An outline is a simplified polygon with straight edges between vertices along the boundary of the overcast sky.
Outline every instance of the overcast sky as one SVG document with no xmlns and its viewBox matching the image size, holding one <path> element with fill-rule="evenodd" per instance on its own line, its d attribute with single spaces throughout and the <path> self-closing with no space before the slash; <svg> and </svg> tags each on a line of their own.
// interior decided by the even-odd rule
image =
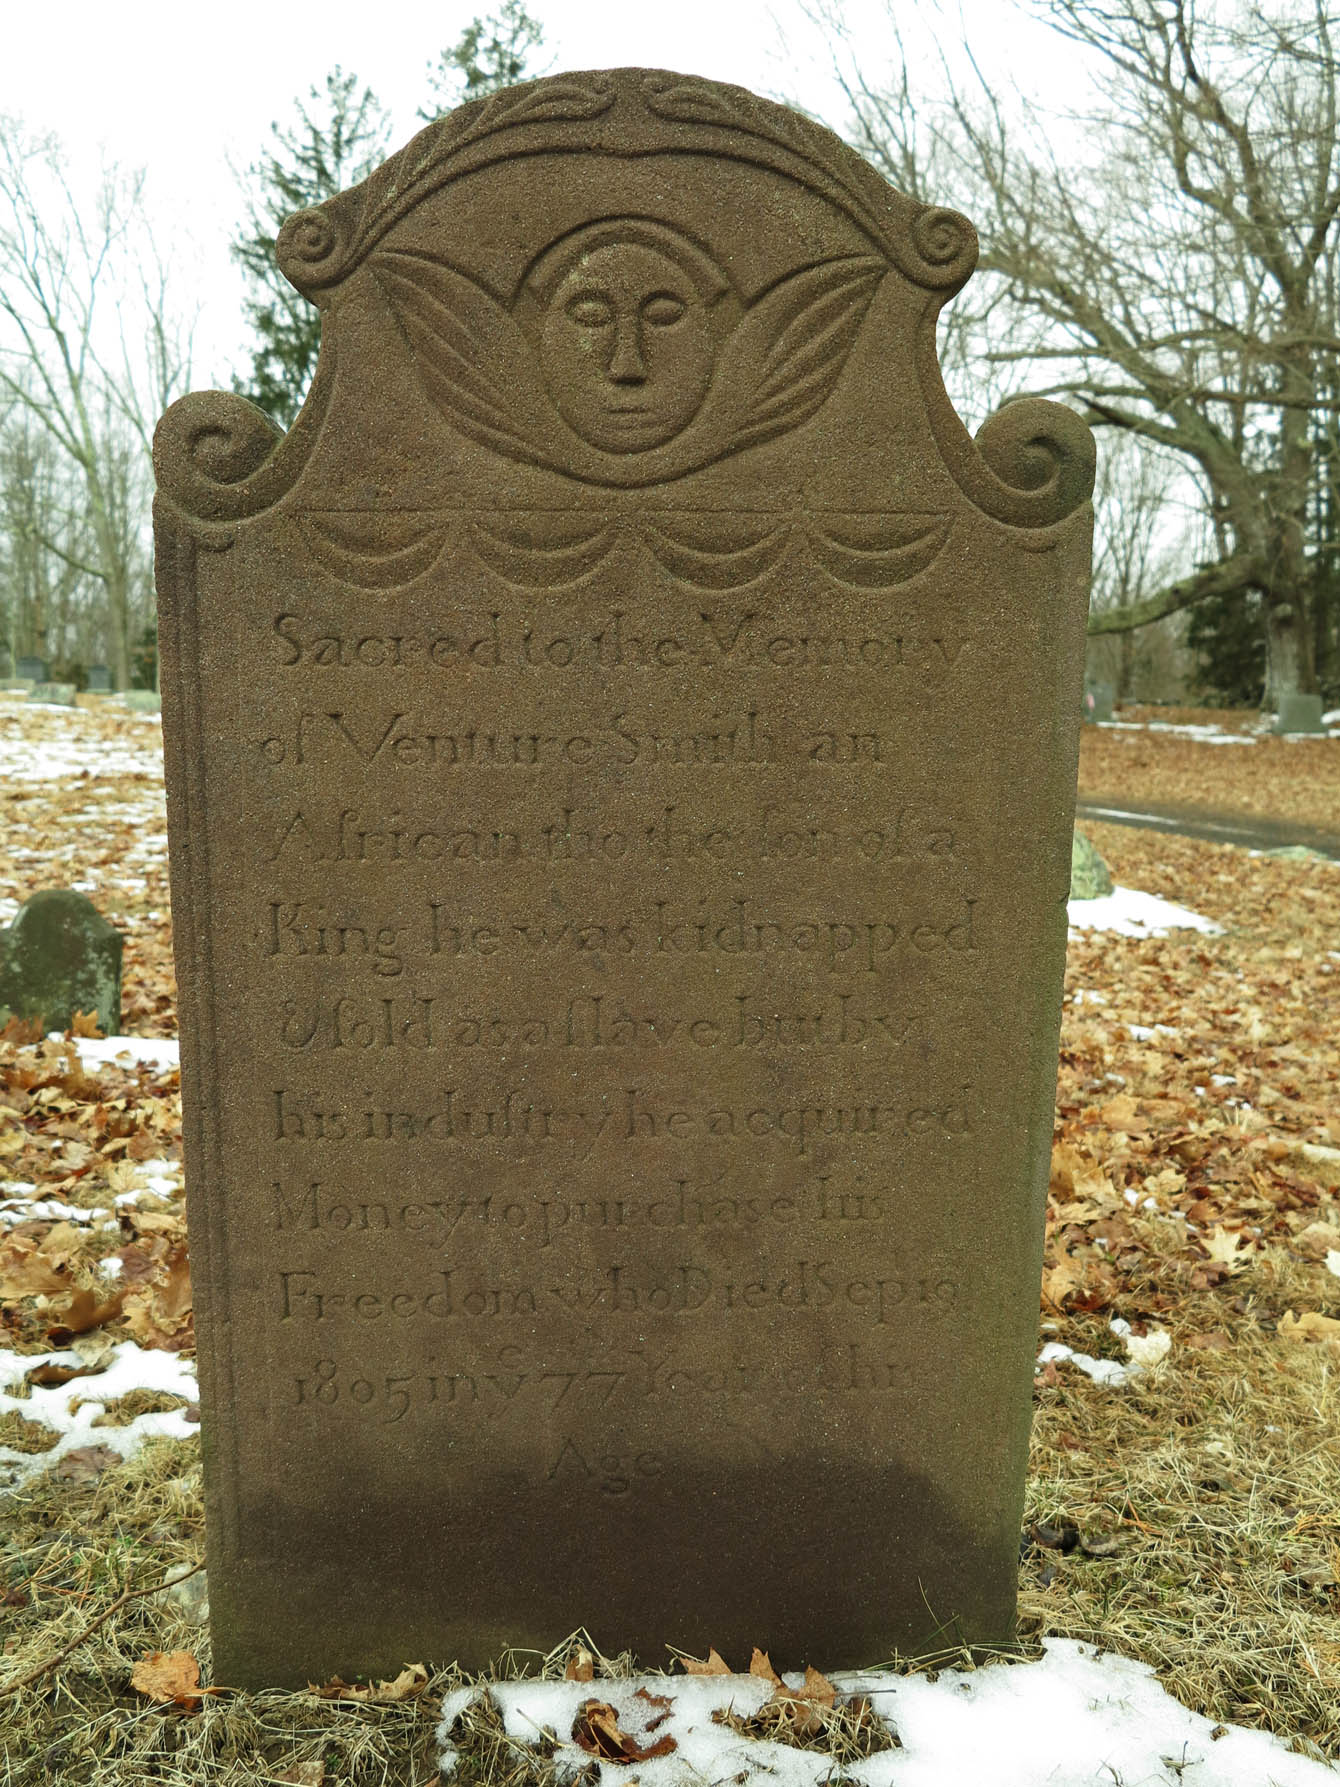
<svg viewBox="0 0 1340 1787">
<path fill-rule="evenodd" d="M 426 64 L 494 0 L 226 0 L 225 5 L 178 0 L 2 0 L 3 52 L 0 56 L 0 112 L 19 116 L 32 131 L 54 131 L 65 141 L 77 166 L 90 167 L 100 152 L 128 167 L 149 169 L 148 201 L 160 234 L 180 247 L 179 261 L 203 307 L 196 337 L 195 384 L 225 383 L 237 362 L 239 285 L 226 254 L 242 213 L 235 168 L 244 168 L 265 144 L 272 120 L 289 121 L 295 100 L 337 63 L 369 83 L 393 116 L 397 146 L 420 126 L 414 112 L 426 97 Z M 659 66 L 735 82 L 774 97 L 793 98 L 839 129 L 843 120 L 827 44 L 796 0 L 527 0 L 547 34 L 543 53 L 555 70 L 630 65 Z M 960 10 L 974 50 L 994 74 L 1064 87 L 1064 51 L 1056 39 L 997 0 L 946 0 L 947 14 L 932 0 L 892 0 L 912 51 L 933 57 L 938 35 Z M 892 45 L 884 0 L 844 0 L 843 13 L 868 69 L 887 63 Z"/>
</svg>

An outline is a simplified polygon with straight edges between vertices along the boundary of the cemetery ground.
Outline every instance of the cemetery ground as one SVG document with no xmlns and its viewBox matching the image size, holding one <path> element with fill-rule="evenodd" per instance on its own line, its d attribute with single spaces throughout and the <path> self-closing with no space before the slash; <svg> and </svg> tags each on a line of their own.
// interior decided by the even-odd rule
<svg viewBox="0 0 1340 1787">
<path fill-rule="evenodd" d="M 1072 930 L 1066 977 L 1030 1480 L 1020 1565 L 1021 1635 L 1028 1656 L 1046 1640 L 1073 1640 L 1147 1664 L 1178 1701 L 1211 1720 L 1277 1734 L 1308 1757 L 1340 1759 L 1340 910 L 1340 866 L 1311 856 L 1277 858 L 1158 832 L 1088 826 L 1119 884 L 1178 902 L 1219 928 L 1139 936 Z M 64 710 L 0 699 L 0 924 L 24 895 L 46 886 L 79 886 L 125 933 L 123 1031 L 168 1045 L 117 1061 L 87 1033 L 43 1040 L 15 1021 L 0 1037 L 0 1781 L 18 1783 L 393 1783 L 416 1787 L 437 1779 L 442 1701 L 464 1682 L 446 1658 L 409 1659 L 397 1683 L 247 1695 L 212 1682 L 200 1594 L 203 1535 L 181 1159 L 161 757 L 156 720 L 105 703 Z M 1187 802 L 1340 830 L 1340 736 L 1283 741 L 1260 733 L 1254 716 L 1122 712 L 1119 726 L 1085 729 L 1081 790 L 1106 797 Z M 861 1759 L 890 1739 L 860 1699 L 834 1704 L 820 1677 L 779 1698 L 766 1678 L 733 1730 L 830 1755 L 832 1778 L 862 1778 Z M 496 1707 L 475 1705 L 458 1722 L 455 1782 L 548 1782 L 575 1752 L 510 1736 Z M 599 1629 L 546 1657 L 511 1658 L 515 1670 L 595 1677 L 585 1695 L 601 1707 L 628 1660 L 601 1658 Z M 653 1749 L 589 1706 L 575 1725 L 578 1760 L 642 1760 Z M 1148 1780 L 1238 1781 L 1173 1760 Z M 619 1778 L 671 1779 L 650 1760 Z"/>
</svg>

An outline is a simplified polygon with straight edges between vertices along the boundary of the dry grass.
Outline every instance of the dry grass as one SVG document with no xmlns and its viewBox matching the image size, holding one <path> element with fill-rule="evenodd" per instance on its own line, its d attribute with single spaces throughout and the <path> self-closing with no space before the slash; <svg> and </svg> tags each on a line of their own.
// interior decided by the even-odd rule
<svg viewBox="0 0 1340 1787">
<path fill-rule="evenodd" d="M 1340 1350 L 1286 1343 L 1274 1334 L 1267 1304 L 1248 1283 L 1239 1291 L 1250 1312 L 1233 1323 L 1224 1351 L 1187 1347 L 1182 1341 L 1202 1332 L 1203 1315 L 1172 1326 L 1175 1341 L 1168 1362 L 1125 1390 L 1102 1389 L 1065 1363 L 1046 1374 L 1037 1396 L 1028 1505 L 1028 1522 L 1118 1541 L 1104 1556 L 1032 1546 L 1021 1564 L 1021 1633 L 1073 1637 L 1148 1662 L 1183 1703 L 1213 1718 L 1264 1728 L 1328 1757 L 1340 1756 L 1340 1453 L 1336 1440 Z M 1075 1319 L 1052 1336 L 1092 1355 L 1115 1351 L 1107 1325 Z M 1284 1288 L 1266 1283 L 1269 1302 Z"/>
</svg>

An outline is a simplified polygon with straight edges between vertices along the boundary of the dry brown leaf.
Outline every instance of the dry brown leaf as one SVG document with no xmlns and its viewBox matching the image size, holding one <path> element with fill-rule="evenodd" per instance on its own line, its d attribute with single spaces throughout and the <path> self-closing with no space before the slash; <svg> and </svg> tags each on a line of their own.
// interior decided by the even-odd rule
<svg viewBox="0 0 1340 1787">
<path fill-rule="evenodd" d="M 312 1761 L 296 1762 L 289 1769 L 270 1778 L 279 1783 L 291 1784 L 291 1787 L 324 1787 L 325 1779 L 325 1763 L 320 1759 Z"/>
<path fill-rule="evenodd" d="M 157 1703 L 175 1705 L 187 1711 L 195 1711 L 202 1704 L 198 1662 L 189 1652 L 178 1651 L 170 1653 L 151 1652 L 135 1665 L 131 1675 L 131 1687 Z"/>
<path fill-rule="evenodd" d="M 1241 1270 L 1248 1264 L 1252 1247 L 1250 1238 L 1236 1232 L 1226 1230 L 1217 1224 L 1203 1243 L 1206 1252 L 1211 1260 L 1226 1267 L 1231 1271 Z"/>
<path fill-rule="evenodd" d="M 1278 1332 L 1283 1339 L 1300 1344 L 1330 1342 L 1340 1342 L 1340 1319 L 1329 1317 L 1315 1311 L 1307 1311 L 1296 1317 L 1293 1311 L 1287 1311 L 1280 1320 Z"/>
<path fill-rule="evenodd" d="M 641 1762 L 672 1753 L 677 1747 L 677 1741 L 669 1734 L 665 1734 L 650 1745 L 644 1746 L 632 1735 L 621 1730 L 615 1708 L 607 1703 L 592 1699 L 583 1702 L 578 1709 L 572 1729 L 572 1739 L 580 1748 L 603 1760 L 625 1763 Z"/>
<path fill-rule="evenodd" d="M 781 1680 L 772 1665 L 769 1656 L 755 1647 L 753 1651 L 749 1668 L 749 1674 L 767 1679 L 776 1686 L 781 1686 Z"/>
<path fill-rule="evenodd" d="M 1061 1310 L 1066 1300 L 1083 1287 L 1084 1273 L 1070 1256 L 1062 1255 L 1055 1266 L 1045 1268 L 1042 1275 L 1042 1295 L 1046 1304 L 1055 1310 Z"/>
<path fill-rule="evenodd" d="M 70 1028 L 70 1034 L 76 1037 L 97 1038 L 103 1035 L 99 1027 L 97 1014 L 95 1010 L 87 1012 L 75 1011 Z"/>
<path fill-rule="evenodd" d="M 698 1676 L 711 1676 L 728 1675 L 733 1673 L 714 1647 L 710 1648 L 708 1658 L 704 1661 L 682 1655 L 677 1659 L 687 1674 Z"/>
<path fill-rule="evenodd" d="M 1301 1229 L 1294 1237 L 1294 1247 L 1308 1258 L 1318 1260 L 1324 1259 L 1327 1253 L 1340 1247 L 1340 1228 L 1320 1222 L 1314 1222 Z"/>
<path fill-rule="evenodd" d="M 73 1482 L 89 1481 L 102 1473 L 104 1469 L 121 1463 L 121 1455 L 113 1449 L 100 1445 L 90 1445 L 82 1447 L 73 1448 L 63 1454 L 54 1467 L 55 1476 Z"/>
<path fill-rule="evenodd" d="M 393 1703 L 415 1698 L 422 1693 L 429 1679 L 426 1667 L 419 1662 L 405 1667 L 393 1681 L 383 1681 L 362 1687 L 350 1684 L 337 1677 L 323 1685 L 309 1684 L 308 1692 L 323 1698 L 356 1701 L 370 1704 Z"/>
<path fill-rule="evenodd" d="M 107 1298 L 100 1298 L 91 1290 L 81 1289 L 72 1293 L 64 1303 L 53 1310 L 55 1319 L 47 1329 L 48 1338 L 54 1346 L 64 1347 L 76 1336 L 83 1334 L 117 1317 L 121 1311 L 124 1293 L 119 1290 Z"/>
<path fill-rule="evenodd" d="M 565 1679 L 585 1682 L 594 1680 L 594 1655 L 584 1647 L 579 1646 L 573 1654 L 569 1656 L 565 1669 Z"/>
</svg>

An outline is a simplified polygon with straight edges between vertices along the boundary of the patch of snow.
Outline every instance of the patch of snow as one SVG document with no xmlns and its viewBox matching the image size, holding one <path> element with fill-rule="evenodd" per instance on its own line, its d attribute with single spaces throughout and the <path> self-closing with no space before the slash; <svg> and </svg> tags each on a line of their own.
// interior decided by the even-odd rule
<svg viewBox="0 0 1340 1787">
<path fill-rule="evenodd" d="M 1176 1037 L 1179 1033 L 1175 1028 L 1164 1024 L 1157 1024 L 1152 1027 L 1133 1023 L 1129 1023 L 1126 1027 L 1134 1039 L 1141 1041 L 1146 1041 L 1158 1035 Z"/>
<path fill-rule="evenodd" d="M 1325 1259 L 1325 1265 L 1328 1272 L 1340 1279 L 1340 1250 L 1328 1250 Z"/>
<path fill-rule="evenodd" d="M 1047 1639 L 1039 1662 L 995 1662 L 975 1670 L 941 1669 L 935 1678 L 882 1671 L 846 1672 L 831 1677 L 841 1695 L 863 1694 L 898 1738 L 898 1746 L 836 1771 L 833 1757 L 739 1734 L 712 1714 L 730 1711 L 747 1719 L 770 1697 L 771 1684 L 753 1676 L 649 1676 L 622 1681 L 496 1682 L 476 1691 L 492 1700 L 514 1742 L 538 1745 L 547 1730 L 559 1744 L 553 1759 L 561 1778 L 589 1769 L 602 1787 L 636 1778 L 642 1787 L 683 1787 L 683 1782 L 752 1784 L 762 1787 L 818 1787 L 837 1775 L 872 1787 L 1111 1787 L 1117 1782 L 1158 1787 L 1335 1787 L 1338 1774 L 1325 1764 L 1292 1753 L 1272 1735 L 1223 1724 L 1186 1709 L 1163 1688 L 1150 1666 L 1070 1639 Z M 673 1751 L 633 1765 L 596 1761 L 570 1737 L 580 1706 L 591 1698 L 613 1705 L 621 1728 L 647 1747 L 663 1736 L 674 1740 Z M 458 1760 L 450 1729 L 471 1699 L 469 1690 L 447 1696 L 439 1729 L 442 1774 L 449 1777 Z"/>
<path fill-rule="evenodd" d="M 1115 721 L 1099 722 L 1108 729 L 1159 733 L 1213 745 L 1251 745 L 1257 742 L 1256 736 L 1227 730 L 1211 724 L 1178 723 L 1162 721 Z"/>
<path fill-rule="evenodd" d="M 1109 1003 L 1108 995 L 1096 990 L 1085 989 L 1081 988 L 1076 990 L 1073 996 L 1073 1003 L 1080 1005 L 1087 1003 L 1102 1005 Z"/>
<path fill-rule="evenodd" d="M 142 1349 L 133 1341 L 124 1341 L 110 1349 L 115 1357 L 105 1371 L 55 1386 L 32 1386 L 24 1398 L 10 1393 L 37 1364 L 50 1363 L 78 1366 L 85 1362 L 74 1349 L 29 1356 L 0 1348 L 0 1414 L 15 1411 L 60 1433 L 61 1439 L 47 1452 L 24 1455 L 0 1444 L 0 1489 L 13 1488 L 52 1465 L 73 1448 L 97 1444 L 128 1458 L 149 1436 L 187 1437 L 198 1431 L 181 1409 L 141 1415 L 125 1426 L 93 1426 L 106 1404 L 137 1389 L 161 1390 L 196 1401 L 198 1392 L 194 1361 L 160 1349 Z"/>
<path fill-rule="evenodd" d="M 1169 931 L 1203 931 L 1208 936 L 1219 936 L 1220 928 L 1212 919 L 1202 919 L 1200 913 L 1153 894 L 1141 894 L 1134 888 L 1114 888 L 1100 899 L 1073 899 L 1066 904 L 1071 931 L 1114 931 L 1119 936 L 1167 936 Z"/>
<path fill-rule="evenodd" d="M 1037 1362 L 1039 1366 L 1054 1362 L 1070 1362 L 1096 1382 L 1114 1387 L 1126 1384 L 1139 1369 L 1135 1364 L 1107 1359 L 1100 1359 L 1078 1352 L 1059 1342 L 1049 1342 L 1040 1349 Z"/>
<path fill-rule="evenodd" d="M 139 741 L 111 744 L 101 736 L 92 740 L 76 725 L 72 725 L 64 737 L 35 740 L 21 736 L 0 737 L 0 779 L 29 784 L 50 781 L 72 781 L 81 775 L 95 777 L 138 776 L 162 780 L 161 744 L 156 741 L 147 749 L 138 747 Z M 79 710 L 49 710 L 67 712 L 73 717 Z"/>
<path fill-rule="evenodd" d="M 179 1044 L 176 1039 L 116 1036 L 109 1038 L 73 1038 L 82 1066 L 87 1069 L 102 1066 L 114 1061 L 119 1065 L 145 1065 L 160 1071 L 179 1066 Z"/>
<path fill-rule="evenodd" d="M 61 1221 L 84 1224 L 106 1215 L 107 1211 L 76 1207 L 54 1199 L 25 1199 L 0 1199 L 0 1228 L 30 1221 Z"/>
<path fill-rule="evenodd" d="M 1190 929 L 1213 935 L 1222 929 L 1210 920 L 1183 907 L 1150 894 L 1118 886 L 1111 895 L 1087 900 L 1068 901 L 1068 921 L 1071 930 L 1100 930 L 1138 938 L 1166 935 L 1174 929 Z"/>
</svg>

